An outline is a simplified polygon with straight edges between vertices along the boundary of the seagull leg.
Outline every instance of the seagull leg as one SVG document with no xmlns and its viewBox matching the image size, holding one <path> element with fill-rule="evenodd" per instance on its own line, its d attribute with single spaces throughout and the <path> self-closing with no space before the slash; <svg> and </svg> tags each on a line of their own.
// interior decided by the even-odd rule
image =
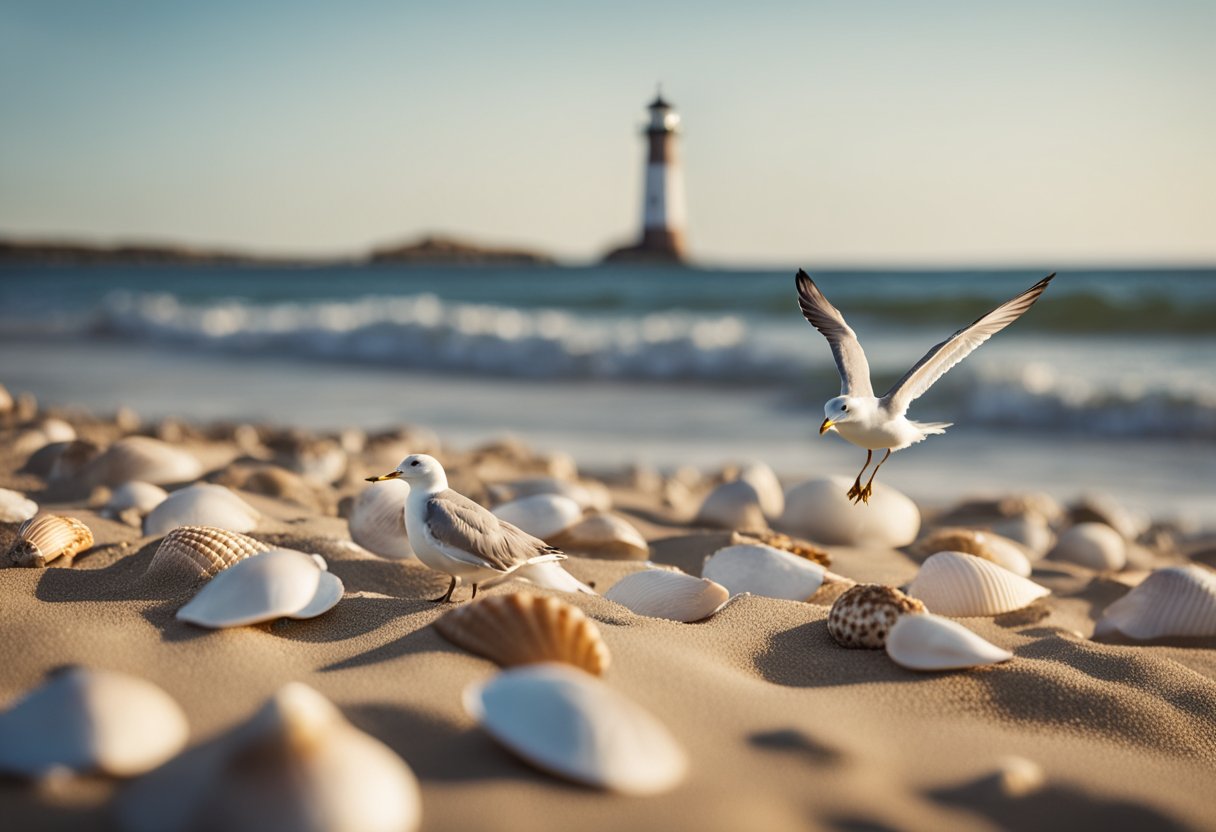
<svg viewBox="0 0 1216 832">
<path fill-rule="evenodd" d="M 868 505 L 869 498 L 873 493 L 872 484 L 879 468 L 891 455 L 892 451 L 888 448 L 885 455 L 872 472 L 865 486 L 860 491 L 860 498 Z"/>
<path fill-rule="evenodd" d="M 855 501 L 858 499 L 862 489 L 860 479 L 869 465 L 872 459 L 872 450 L 867 450 L 867 459 L 861 470 L 857 476 L 853 485 L 847 493 L 847 498 L 852 499 Z"/>
<path fill-rule="evenodd" d="M 438 598 L 429 600 L 433 603 L 445 603 L 450 602 L 453 594 L 458 585 L 460 579 L 452 575 L 449 587 L 446 593 Z"/>
</svg>

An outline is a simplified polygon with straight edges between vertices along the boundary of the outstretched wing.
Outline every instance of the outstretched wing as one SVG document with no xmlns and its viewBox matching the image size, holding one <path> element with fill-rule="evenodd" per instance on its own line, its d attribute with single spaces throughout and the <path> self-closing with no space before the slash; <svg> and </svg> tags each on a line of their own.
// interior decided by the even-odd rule
<svg viewBox="0 0 1216 832">
<path fill-rule="evenodd" d="M 1052 273 L 1018 296 L 1002 304 L 931 349 L 915 366 L 888 391 L 881 401 L 881 405 L 894 415 L 903 415 L 913 401 L 921 396 L 943 375 L 996 333 L 1013 323 L 1033 305 L 1054 277 Z"/>
<path fill-rule="evenodd" d="M 501 520 L 482 506 L 449 489 L 434 496 L 426 502 L 425 519 L 428 532 L 449 556 L 502 572 L 509 572 L 520 566 L 538 559 L 551 560 L 564 559 L 560 552 L 514 526 Z"/>
<path fill-rule="evenodd" d="M 855 334 L 841 314 L 826 298 L 806 272 L 800 269 L 796 277 L 796 285 L 799 297 L 799 304 L 804 317 L 828 340 L 841 378 L 841 395 L 873 396 L 869 367 L 865 354 Z"/>
</svg>

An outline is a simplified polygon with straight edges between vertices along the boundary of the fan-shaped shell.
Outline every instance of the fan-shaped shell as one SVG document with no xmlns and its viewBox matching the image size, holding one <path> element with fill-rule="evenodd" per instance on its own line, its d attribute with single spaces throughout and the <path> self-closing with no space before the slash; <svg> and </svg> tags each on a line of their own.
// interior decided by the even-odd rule
<svg viewBox="0 0 1216 832">
<path fill-rule="evenodd" d="M 109 499 L 103 507 L 101 513 L 105 516 L 113 518 L 133 509 L 142 516 L 150 512 L 168 497 L 168 492 L 156 485 L 141 481 L 129 481 L 115 488 Z"/>
<path fill-rule="evenodd" d="M 1033 569 L 1029 559 L 1019 545 L 1011 540 L 989 532 L 964 528 L 940 528 L 915 543 L 915 550 L 924 557 L 943 551 L 953 551 L 974 555 L 995 563 L 1021 577 L 1029 577 Z"/>
<path fill-rule="evenodd" d="M 756 490 L 751 484 L 742 480 L 734 480 L 719 485 L 707 495 L 698 512 L 694 522 L 699 526 L 717 528 L 747 530 L 767 530 L 768 524 Z"/>
<path fill-rule="evenodd" d="M 202 466 L 194 456 L 161 440 L 142 436 L 128 436 L 116 441 L 88 465 L 83 473 L 87 481 L 94 485 L 116 486 L 133 479 L 158 485 L 192 482 L 203 473 Z"/>
<path fill-rule="evenodd" d="M 1153 571 L 1136 587 L 1108 607 L 1095 628 L 1095 636 L 1106 636 L 1118 632 L 1132 639 L 1143 640 L 1168 637 L 1216 637 L 1216 573 L 1197 565 L 1192 564 L 1182 567 L 1169 567 Z"/>
<path fill-rule="evenodd" d="M 946 551 L 932 555 L 923 564 L 908 589 L 908 594 L 923 601 L 930 611 L 938 614 L 959 617 L 992 616 L 1024 608 L 1040 598 L 1050 594 L 1049 590 L 988 561 L 963 553 Z"/>
<path fill-rule="evenodd" d="M 558 599 L 521 593 L 488 597 L 455 609 L 435 621 L 436 630 L 454 644 L 505 667 L 546 662 L 562 662 L 596 675 L 602 674 L 610 663 L 610 654 L 596 626 L 580 609 Z"/>
<path fill-rule="evenodd" d="M 924 604 L 893 587 L 874 584 L 865 584 L 853 587 L 844 592 L 832 605 L 827 621 L 827 629 L 832 638 L 842 647 L 853 648 L 881 649 L 885 645 L 888 632 L 900 615 L 926 612 Z"/>
<path fill-rule="evenodd" d="M 19 492 L 6 489 L 0 489 L 0 522 L 9 523 L 21 523 L 35 516 L 38 510 L 37 504 Z"/>
<path fill-rule="evenodd" d="M 580 505 L 568 497 L 555 494 L 537 494 L 504 503 L 495 507 L 492 512 L 501 519 L 542 540 L 547 540 L 581 520 L 583 516 L 583 511 Z"/>
<path fill-rule="evenodd" d="M 215 575 L 176 615 L 179 620 L 213 629 L 241 626 L 269 621 L 283 617 L 300 618 L 314 617 L 333 607 L 342 596 L 342 581 L 324 569 L 324 561 L 318 557 L 287 549 L 272 550 L 241 560 Z"/>
<path fill-rule="evenodd" d="M 236 494 L 223 486 L 207 483 L 198 483 L 172 493 L 148 514 L 144 523 L 144 533 L 148 536 L 158 536 L 184 525 L 202 525 L 218 527 L 238 532 L 247 532 L 255 528 L 260 518 L 259 513 Z"/>
<path fill-rule="evenodd" d="M 682 572 L 660 569 L 651 569 L 627 575 L 611 587 L 604 595 L 606 599 L 622 605 L 639 615 L 684 622 L 693 622 L 707 618 L 719 609 L 730 597 L 729 591 L 723 586 L 709 579 L 693 577 Z"/>
<path fill-rule="evenodd" d="M 115 776 L 134 776 L 157 767 L 184 747 L 189 733 L 185 715 L 173 699 L 153 683 L 117 672 L 73 667 L 55 672 L 47 681 L 24 696 L 0 716 L 0 772 L 36 778 L 56 767 L 79 773 L 102 773 Z"/>
<path fill-rule="evenodd" d="M 268 551 L 270 547 L 260 541 L 236 532 L 209 526 L 182 526 L 172 531 L 164 537 L 147 568 L 146 575 L 156 580 L 188 585 L 201 579 L 208 578 L 250 556 Z"/>
<path fill-rule="evenodd" d="M 767 597 L 799 601 L 804 601 L 816 592 L 824 582 L 826 572 L 820 565 L 787 552 L 760 544 L 742 544 L 724 547 L 707 558 L 702 570 L 702 576 L 723 585 L 732 596 L 746 592 Z"/>
<path fill-rule="evenodd" d="M 844 477 L 836 476 L 804 482 L 791 488 L 786 494 L 786 505 L 778 527 L 823 544 L 856 546 L 869 545 L 899 548 L 909 544 L 915 539 L 920 527 L 920 514 L 915 504 L 907 497 L 884 483 L 876 483 L 869 504 L 853 504 L 846 494 L 852 483 Z"/>
<path fill-rule="evenodd" d="M 545 664 L 504 670 L 488 682 L 472 684 L 464 693 L 464 707 L 493 738 L 524 760 L 546 772 L 593 787 L 628 794 L 642 795 L 663 793 L 677 786 L 687 774 L 687 758 L 675 739 L 654 716 L 593 677 L 565 665 Z"/>
<path fill-rule="evenodd" d="M 415 554 L 409 542 L 404 519 L 404 510 L 409 491 L 409 484 L 399 479 L 393 479 L 377 483 L 365 489 L 354 501 L 348 520 L 348 527 L 352 540 L 367 550 L 382 557 L 396 559 L 414 558 Z"/>
<path fill-rule="evenodd" d="M 591 514 L 547 540 L 550 544 L 571 554 L 603 559 L 624 560 L 644 560 L 649 554 L 649 546 L 640 532 L 624 519 L 612 514 Z"/>
<path fill-rule="evenodd" d="M 18 539 L 6 555 L 7 565 L 22 567 L 44 567 L 50 562 L 60 557 L 69 559 L 93 546 L 94 538 L 89 527 L 76 518 L 46 514 L 26 520 L 18 529 Z"/>
<path fill-rule="evenodd" d="M 1125 567 L 1127 559 L 1127 548 L 1123 537 L 1113 528 L 1101 522 L 1083 522 L 1069 528 L 1060 534 L 1055 546 L 1049 553 L 1049 558 L 1075 563 L 1095 570 L 1116 571 Z"/>
<path fill-rule="evenodd" d="M 928 671 L 961 669 L 998 663 L 1011 659 L 1013 654 L 985 640 L 957 622 L 929 613 L 900 616 L 888 633 L 886 641 L 886 652 L 896 663 L 908 669 Z"/>
</svg>

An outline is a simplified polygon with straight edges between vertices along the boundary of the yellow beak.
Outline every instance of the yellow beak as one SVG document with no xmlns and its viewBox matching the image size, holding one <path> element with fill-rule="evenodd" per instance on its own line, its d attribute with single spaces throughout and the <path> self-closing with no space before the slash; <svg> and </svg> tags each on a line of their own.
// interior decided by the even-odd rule
<svg viewBox="0 0 1216 832">
<path fill-rule="evenodd" d="M 376 482 L 395 479 L 401 477 L 401 471 L 394 470 L 384 475 L 370 477 L 366 478 L 366 481 L 371 482 Z"/>
<path fill-rule="evenodd" d="M 825 418 L 819 430 L 819 434 L 822 435 L 834 426 L 834 422 L 831 419 Z"/>
</svg>

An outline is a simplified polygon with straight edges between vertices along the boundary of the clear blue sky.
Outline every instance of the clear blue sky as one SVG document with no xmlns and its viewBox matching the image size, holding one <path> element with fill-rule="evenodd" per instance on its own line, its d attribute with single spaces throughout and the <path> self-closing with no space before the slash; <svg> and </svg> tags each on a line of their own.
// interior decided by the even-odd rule
<svg viewBox="0 0 1216 832">
<path fill-rule="evenodd" d="M 573 260 L 589 259 L 634 234 L 640 207 L 643 108 L 659 79 L 682 114 L 690 246 L 706 262 L 784 266 L 826 264 L 1216 262 L 1216 3 L 1210 2 L 580 2 L 76 2 L 0 0 L 0 233 L 175 240 L 276 252 L 343 253 L 433 230 L 541 247 Z"/>
</svg>

